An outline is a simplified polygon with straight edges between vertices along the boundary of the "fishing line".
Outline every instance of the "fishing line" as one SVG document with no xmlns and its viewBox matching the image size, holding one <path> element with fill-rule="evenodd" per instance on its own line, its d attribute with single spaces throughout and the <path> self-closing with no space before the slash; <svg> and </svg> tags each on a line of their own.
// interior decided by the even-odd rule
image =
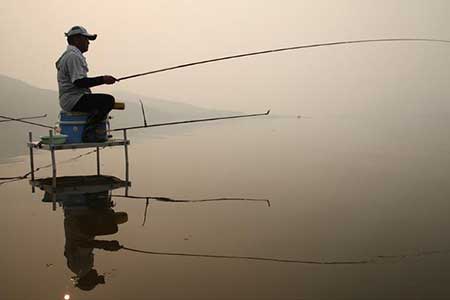
<svg viewBox="0 0 450 300">
<path fill-rule="evenodd" d="M 341 45 L 348 44 L 367 43 L 390 42 L 410 42 L 414 41 L 419 42 L 450 43 L 450 40 L 435 39 L 407 38 L 390 38 L 386 39 L 373 39 L 357 40 L 343 41 L 313 44 L 273 49 L 254 52 L 234 55 L 199 61 L 164 68 L 150 71 L 142 73 L 122 77 L 116 80 L 120 81 L 142 76 L 159 73 L 182 68 L 191 67 L 197 65 L 210 63 L 220 61 L 240 58 L 245 57 L 265 54 L 286 51 L 297 50 L 301 49 L 321 47 Z"/>
</svg>

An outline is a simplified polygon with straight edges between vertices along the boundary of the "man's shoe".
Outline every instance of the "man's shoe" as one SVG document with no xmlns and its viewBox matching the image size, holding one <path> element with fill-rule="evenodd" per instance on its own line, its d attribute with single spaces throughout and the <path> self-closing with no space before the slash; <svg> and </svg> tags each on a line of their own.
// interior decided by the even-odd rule
<svg viewBox="0 0 450 300">
<path fill-rule="evenodd" d="M 87 125 L 84 129 L 83 133 L 82 140 L 85 143 L 95 143 L 104 142 L 108 140 L 107 135 L 105 129 L 101 128 L 99 128 L 95 125 Z"/>
<path fill-rule="evenodd" d="M 82 138 L 83 143 L 92 143 L 96 141 L 95 132 L 95 126 L 93 125 L 88 125 L 84 128 Z"/>
</svg>

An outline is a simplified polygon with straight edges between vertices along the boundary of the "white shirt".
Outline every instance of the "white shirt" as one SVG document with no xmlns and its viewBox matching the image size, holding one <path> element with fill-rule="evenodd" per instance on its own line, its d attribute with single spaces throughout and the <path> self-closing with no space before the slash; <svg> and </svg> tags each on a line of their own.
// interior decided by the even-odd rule
<svg viewBox="0 0 450 300">
<path fill-rule="evenodd" d="M 57 73 L 57 77 L 59 92 L 59 100 L 61 108 L 65 111 L 71 111 L 81 97 L 85 94 L 90 94 L 91 90 L 88 88 L 81 88 L 74 86 L 74 81 L 87 77 L 88 67 L 85 57 L 77 47 L 68 44 L 66 51 L 61 56 L 56 63 Z"/>
</svg>

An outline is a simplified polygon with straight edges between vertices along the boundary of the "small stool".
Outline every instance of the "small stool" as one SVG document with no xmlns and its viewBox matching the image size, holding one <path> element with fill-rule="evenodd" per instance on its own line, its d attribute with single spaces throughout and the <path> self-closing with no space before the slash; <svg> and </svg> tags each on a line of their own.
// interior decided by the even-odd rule
<svg viewBox="0 0 450 300">
<path fill-rule="evenodd" d="M 59 126 L 61 130 L 61 134 L 67 135 L 66 143 L 68 144 L 79 143 L 83 143 L 82 138 L 84 130 L 87 124 L 88 119 L 90 115 L 89 113 L 81 112 L 71 112 L 61 111 L 59 117 Z M 97 124 L 97 128 L 105 134 L 104 140 L 107 140 L 107 127 L 109 128 L 108 116 L 105 120 Z"/>
</svg>

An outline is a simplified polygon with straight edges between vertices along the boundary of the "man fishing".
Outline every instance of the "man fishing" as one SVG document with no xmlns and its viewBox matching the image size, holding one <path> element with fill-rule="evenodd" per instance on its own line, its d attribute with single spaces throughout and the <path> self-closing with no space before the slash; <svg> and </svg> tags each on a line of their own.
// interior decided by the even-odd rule
<svg viewBox="0 0 450 300">
<path fill-rule="evenodd" d="M 88 66 L 83 53 L 87 52 L 91 41 L 97 39 L 97 34 L 90 34 L 83 26 L 73 26 L 66 34 L 68 46 L 66 50 L 61 56 L 56 63 L 59 94 L 59 102 L 62 109 L 67 112 L 86 112 L 90 114 L 86 127 L 83 133 L 83 141 L 88 142 L 97 141 L 95 132 L 96 124 L 104 120 L 112 109 L 115 102 L 114 96 L 108 94 L 92 93 L 89 88 L 105 84 L 113 84 L 118 81 L 114 76 L 106 75 L 95 77 L 87 77 Z"/>
</svg>

